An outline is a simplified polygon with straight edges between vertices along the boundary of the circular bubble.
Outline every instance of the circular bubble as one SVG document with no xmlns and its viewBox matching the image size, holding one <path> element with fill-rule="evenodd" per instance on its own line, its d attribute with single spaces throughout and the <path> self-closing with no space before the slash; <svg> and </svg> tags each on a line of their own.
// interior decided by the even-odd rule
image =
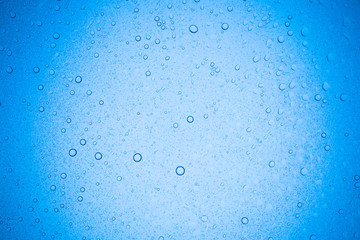
<svg viewBox="0 0 360 240">
<path fill-rule="evenodd" d="M 311 234 L 313 235 L 310 235 L 309 240 L 316 240 L 317 238 L 315 234 Z"/>
<path fill-rule="evenodd" d="M 308 174 L 308 170 L 305 168 L 301 168 L 300 172 L 302 176 L 303 175 L 304 176 Z"/>
<path fill-rule="evenodd" d="M 180 176 L 184 175 L 185 171 L 185 168 L 183 166 L 180 166 L 176 167 L 176 171 L 175 169 L 176 174 Z"/>
<path fill-rule="evenodd" d="M 10 74 L 13 72 L 13 68 L 10 66 L 9 65 L 6 69 L 6 71 L 9 75 Z"/>
<path fill-rule="evenodd" d="M 194 117 L 192 116 L 188 116 L 187 119 L 188 124 L 189 123 L 193 123 L 194 121 Z"/>
<path fill-rule="evenodd" d="M 94 155 L 96 160 L 101 160 L 102 158 L 102 153 L 98 152 L 96 152 L 95 155 Z"/>
<path fill-rule="evenodd" d="M 56 190 L 56 186 L 54 185 L 53 184 L 50 188 L 51 191 L 55 191 Z"/>
<path fill-rule="evenodd" d="M 221 27 L 223 30 L 227 30 L 229 27 L 230 26 L 226 23 L 222 23 Z"/>
<path fill-rule="evenodd" d="M 63 173 L 60 175 L 62 179 L 66 179 L 67 178 L 67 174 L 65 173 Z"/>
<path fill-rule="evenodd" d="M 348 97 L 348 95 L 346 94 L 341 94 L 340 96 L 340 100 L 343 101 L 347 101 Z"/>
<path fill-rule="evenodd" d="M 274 161 L 270 161 L 269 163 L 269 167 L 272 168 L 275 166 L 275 162 Z"/>
<path fill-rule="evenodd" d="M 38 67 L 34 67 L 33 70 L 34 73 L 39 73 L 40 72 L 40 68 Z"/>
<path fill-rule="evenodd" d="M 178 128 L 178 123 L 174 123 L 173 126 L 174 128 Z"/>
<path fill-rule="evenodd" d="M 75 157 L 77 153 L 77 150 L 73 148 L 69 150 L 69 153 L 70 157 Z"/>
<path fill-rule="evenodd" d="M 279 90 L 281 90 L 282 91 L 286 89 L 287 85 L 282 83 L 279 85 Z"/>
<path fill-rule="evenodd" d="M 77 76 L 75 79 L 76 84 L 77 83 L 81 83 L 82 81 L 82 77 L 81 76 Z"/>
<path fill-rule="evenodd" d="M 304 35 L 304 37 L 308 35 L 309 33 L 309 32 L 308 28 L 305 27 L 301 29 L 301 33 L 303 37 Z"/>
<path fill-rule="evenodd" d="M 86 146 L 86 140 L 85 139 L 81 139 L 80 142 L 80 144 L 84 146 L 85 144 Z"/>
<path fill-rule="evenodd" d="M 195 33 L 198 32 L 198 27 L 195 25 L 190 25 L 189 30 L 191 33 Z"/>
<path fill-rule="evenodd" d="M 135 39 L 137 42 L 141 41 L 141 38 L 138 34 L 135 38 Z"/>
<path fill-rule="evenodd" d="M 278 36 L 278 38 L 277 39 L 279 43 L 283 43 L 285 40 L 283 36 Z"/>
<path fill-rule="evenodd" d="M 249 221 L 247 217 L 243 217 L 241 220 L 242 224 L 246 225 L 246 223 L 247 225 Z"/>
<path fill-rule="evenodd" d="M 151 72 L 149 70 L 145 72 L 145 74 L 146 76 L 150 76 L 151 74 Z"/>
<path fill-rule="evenodd" d="M 314 98 L 316 101 L 320 101 L 321 99 L 321 95 L 320 94 L 316 94 L 314 97 Z"/>
<path fill-rule="evenodd" d="M 54 33 L 53 36 L 54 39 L 59 39 L 60 38 L 60 34 L 58 33 Z"/>
<path fill-rule="evenodd" d="M 139 153 L 135 153 L 133 156 L 133 160 L 136 162 L 140 162 L 142 159 L 142 155 Z"/>
<path fill-rule="evenodd" d="M 13 18 L 17 17 L 16 16 L 16 13 L 12 11 L 10 13 L 10 17 Z"/>
</svg>

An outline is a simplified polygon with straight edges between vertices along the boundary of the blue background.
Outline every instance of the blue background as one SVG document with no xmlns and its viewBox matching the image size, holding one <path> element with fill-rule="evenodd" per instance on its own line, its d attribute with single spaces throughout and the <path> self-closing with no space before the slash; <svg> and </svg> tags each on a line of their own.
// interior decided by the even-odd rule
<svg viewBox="0 0 360 240">
<path fill-rule="evenodd" d="M 0 1 L 0 239 L 273 239 L 360 239 L 359 89 L 360 5 L 359 0 L 310 0 L 226 1 L 204 0 L 152 1 Z"/>
</svg>

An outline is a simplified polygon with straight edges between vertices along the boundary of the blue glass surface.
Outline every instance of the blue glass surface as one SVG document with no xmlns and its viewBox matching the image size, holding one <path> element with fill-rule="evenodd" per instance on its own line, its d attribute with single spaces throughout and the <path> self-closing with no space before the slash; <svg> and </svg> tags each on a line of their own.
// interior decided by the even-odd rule
<svg viewBox="0 0 360 240">
<path fill-rule="evenodd" d="M 142 239 L 165 240 L 211 239 L 318 240 L 360 239 L 360 165 L 359 158 L 360 80 L 360 2 L 356 0 L 225 0 L 194 0 L 158 1 L 148 0 L 80 1 L 60 0 L 31 1 L 7 0 L 0 3 L 0 239 Z"/>
</svg>

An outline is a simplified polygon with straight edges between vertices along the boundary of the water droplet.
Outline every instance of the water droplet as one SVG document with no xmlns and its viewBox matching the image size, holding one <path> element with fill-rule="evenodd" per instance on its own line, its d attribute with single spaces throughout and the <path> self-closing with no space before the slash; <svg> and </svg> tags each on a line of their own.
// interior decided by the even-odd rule
<svg viewBox="0 0 360 240">
<path fill-rule="evenodd" d="M 274 161 L 270 161 L 269 163 L 269 167 L 272 168 L 275 166 L 275 162 Z"/>
<path fill-rule="evenodd" d="M 221 27 L 223 30 L 227 30 L 229 27 L 230 26 L 226 23 L 222 23 Z"/>
<path fill-rule="evenodd" d="M 308 35 L 309 33 L 309 32 L 308 28 L 305 27 L 301 29 L 301 33 L 303 37 L 304 35 L 304 37 Z"/>
<path fill-rule="evenodd" d="M 192 123 L 194 121 L 194 117 L 192 116 L 188 116 L 187 118 L 187 122 L 190 123 Z"/>
<path fill-rule="evenodd" d="M 17 17 L 16 16 L 16 13 L 12 11 L 10 13 L 10 17 L 13 18 Z"/>
<path fill-rule="evenodd" d="M 86 146 L 86 140 L 85 139 L 81 139 L 80 142 L 80 144 L 84 146 L 85 144 Z"/>
<path fill-rule="evenodd" d="M 38 67 L 34 67 L 33 70 L 34 73 L 39 73 L 40 72 L 40 68 Z"/>
<path fill-rule="evenodd" d="M 334 53 L 329 53 L 327 56 L 327 60 L 330 62 L 335 60 L 336 57 Z"/>
<path fill-rule="evenodd" d="M 277 39 L 279 43 L 283 43 L 285 40 L 283 36 L 278 36 L 278 38 Z"/>
<path fill-rule="evenodd" d="M 180 176 L 184 175 L 185 171 L 185 168 L 183 166 L 180 166 L 176 167 L 176 171 L 175 169 L 176 174 Z"/>
<path fill-rule="evenodd" d="M 54 39 L 59 39 L 60 38 L 60 34 L 58 33 L 54 33 L 53 36 Z"/>
<path fill-rule="evenodd" d="M 330 85 L 326 82 L 324 82 L 322 86 L 323 90 L 326 91 L 330 89 Z"/>
<path fill-rule="evenodd" d="M 341 94 L 340 96 L 340 100 L 343 101 L 347 101 L 348 97 L 348 95 L 346 94 Z"/>
<path fill-rule="evenodd" d="M 300 172 L 302 176 L 303 175 L 304 176 L 308 174 L 308 170 L 305 168 L 301 168 Z"/>
<path fill-rule="evenodd" d="M 261 57 L 257 55 L 253 57 L 253 62 L 256 63 L 260 61 Z"/>
<path fill-rule="evenodd" d="M 140 162 L 142 159 L 142 155 L 139 153 L 135 153 L 133 156 L 133 160 L 136 162 Z"/>
<path fill-rule="evenodd" d="M 286 85 L 282 83 L 282 84 L 279 85 L 279 90 L 281 90 L 281 91 L 285 90 L 287 86 Z"/>
<path fill-rule="evenodd" d="M 314 98 L 316 101 L 320 101 L 321 99 L 321 95 L 317 94 L 314 96 Z"/>
<path fill-rule="evenodd" d="M 145 72 L 145 74 L 146 76 L 150 76 L 151 74 L 151 72 L 149 70 Z"/>
<path fill-rule="evenodd" d="M 13 72 L 13 68 L 10 66 L 9 65 L 6 69 L 6 71 L 9 75 L 10 74 Z"/>
<path fill-rule="evenodd" d="M 69 153 L 70 157 L 75 157 L 77 153 L 77 150 L 73 148 L 69 150 Z"/>
<path fill-rule="evenodd" d="M 81 83 L 82 81 L 82 77 L 81 76 L 77 76 L 75 79 L 76 84 L 77 83 Z"/>
<path fill-rule="evenodd" d="M 310 236 L 309 240 L 317 240 L 317 238 L 315 234 L 314 234 L 310 235 Z"/>
<path fill-rule="evenodd" d="M 249 221 L 247 217 L 243 217 L 241 220 L 242 224 L 246 225 L 246 223 L 247 225 Z"/>
<path fill-rule="evenodd" d="M 101 160 L 102 158 L 102 153 L 98 152 L 96 152 L 95 155 L 95 159 L 97 160 Z"/>
<path fill-rule="evenodd" d="M 195 33 L 198 32 L 198 27 L 195 25 L 190 25 L 189 30 L 191 33 Z"/>
</svg>

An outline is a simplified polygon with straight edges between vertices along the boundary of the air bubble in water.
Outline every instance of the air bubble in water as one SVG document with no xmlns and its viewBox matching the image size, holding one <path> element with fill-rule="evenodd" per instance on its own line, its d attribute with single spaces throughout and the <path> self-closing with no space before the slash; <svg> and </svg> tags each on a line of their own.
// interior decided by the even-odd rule
<svg viewBox="0 0 360 240">
<path fill-rule="evenodd" d="M 180 166 L 176 167 L 175 171 L 177 175 L 181 176 L 185 174 L 185 168 L 183 166 Z"/>
<path fill-rule="evenodd" d="M 189 30 L 191 33 L 195 33 L 198 32 L 198 27 L 195 25 L 190 25 Z"/>
<path fill-rule="evenodd" d="M 133 160 L 136 162 L 140 162 L 142 159 L 142 155 L 139 153 L 135 153 L 133 156 Z"/>
</svg>

